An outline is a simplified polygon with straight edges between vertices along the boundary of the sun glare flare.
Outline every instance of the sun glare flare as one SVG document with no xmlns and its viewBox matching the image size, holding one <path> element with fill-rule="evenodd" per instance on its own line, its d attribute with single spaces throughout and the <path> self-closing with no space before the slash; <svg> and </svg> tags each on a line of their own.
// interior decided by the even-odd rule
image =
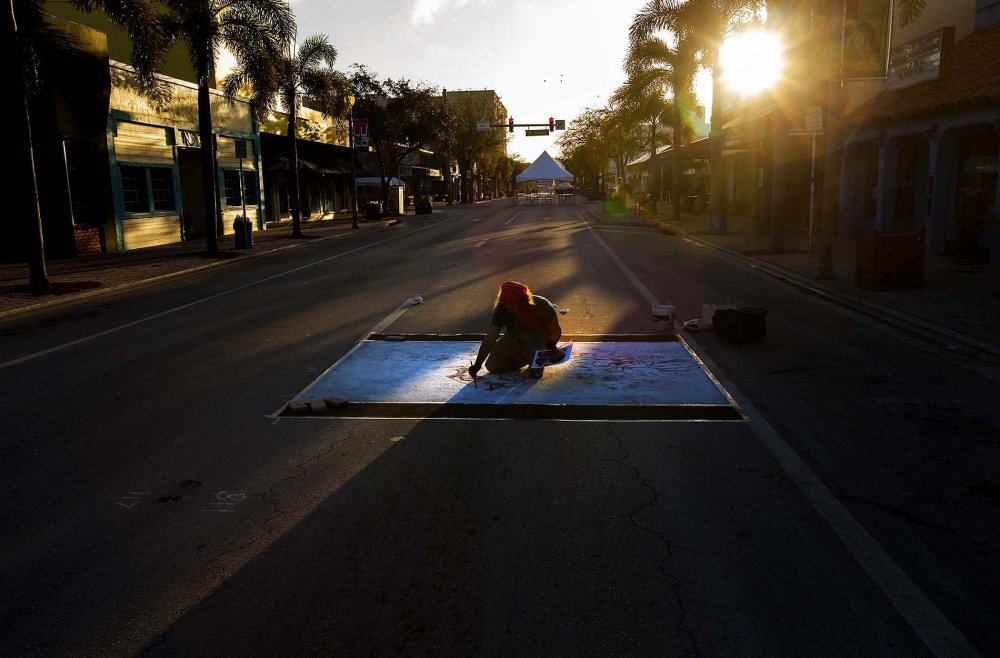
<svg viewBox="0 0 1000 658">
<path fill-rule="evenodd" d="M 750 95 L 771 87 L 780 80 L 784 67 L 784 48 L 778 35 L 769 31 L 757 30 L 733 35 L 726 39 L 722 45 L 720 56 L 723 72 L 722 82 L 728 87 L 737 91 L 744 95 Z"/>
</svg>

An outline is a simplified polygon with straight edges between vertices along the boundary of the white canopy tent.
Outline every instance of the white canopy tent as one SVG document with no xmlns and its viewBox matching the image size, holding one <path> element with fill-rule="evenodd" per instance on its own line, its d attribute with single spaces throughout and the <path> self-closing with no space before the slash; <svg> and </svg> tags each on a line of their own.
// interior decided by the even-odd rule
<svg viewBox="0 0 1000 658">
<path fill-rule="evenodd" d="M 545 151 L 544 151 L 527 169 L 516 177 L 517 182 L 545 180 L 553 180 L 574 181 L 574 175 L 563 168 Z"/>
<path fill-rule="evenodd" d="M 514 197 L 514 203 L 522 202 L 527 205 L 565 203 L 576 203 L 576 195 L 554 194 L 567 188 L 573 189 L 571 182 L 575 179 L 574 175 L 563 168 L 544 150 L 541 155 L 523 172 L 515 178 L 517 183 L 535 182 L 539 184 L 538 191 L 526 194 L 519 194 Z"/>
</svg>

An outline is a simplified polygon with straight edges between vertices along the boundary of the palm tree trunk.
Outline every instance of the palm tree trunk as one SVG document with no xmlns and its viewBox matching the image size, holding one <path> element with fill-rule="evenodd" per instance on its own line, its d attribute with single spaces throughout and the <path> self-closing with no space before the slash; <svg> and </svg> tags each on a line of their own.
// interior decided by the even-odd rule
<svg viewBox="0 0 1000 658">
<path fill-rule="evenodd" d="M 722 159 L 723 134 L 722 99 L 722 87 L 720 78 L 721 68 L 719 60 L 718 47 L 713 48 L 712 63 L 713 90 L 710 149 L 711 177 L 711 195 L 709 221 L 710 233 L 719 234 L 725 233 L 727 229 L 726 222 L 725 200 L 726 190 Z"/>
<path fill-rule="evenodd" d="M 198 77 L 199 81 L 198 92 L 199 140 L 200 140 L 203 194 L 203 210 L 205 214 L 206 230 L 207 253 L 214 256 L 219 253 L 218 239 L 217 198 L 217 191 L 214 150 L 210 94 L 207 73 L 201 73 Z"/>
<path fill-rule="evenodd" d="M 44 243 L 33 155 L 30 115 L 28 108 L 26 88 L 17 46 L 17 28 L 13 3 L 8 3 L 9 13 L 5 17 L 2 39 L 5 45 L 6 61 L 13 67 L 14 89 L 14 106 L 15 124 L 13 128 L 13 188 L 15 221 L 20 222 L 25 229 L 23 234 L 28 240 L 29 285 L 32 290 L 45 290 L 49 285 L 44 250 Z"/>
<path fill-rule="evenodd" d="M 297 114 L 294 101 L 287 103 L 289 120 L 287 127 L 287 133 L 289 144 L 290 208 L 292 219 L 292 236 L 297 237 L 302 237 L 301 226 L 300 201 L 299 159 L 298 159 L 296 130 Z"/>
<path fill-rule="evenodd" d="M 647 211 L 651 215 L 656 213 L 657 205 L 657 199 L 659 191 L 659 181 L 658 166 L 656 162 L 656 129 L 657 121 L 655 117 L 651 123 L 650 166 L 651 175 L 650 196 L 650 202 Z"/>
</svg>

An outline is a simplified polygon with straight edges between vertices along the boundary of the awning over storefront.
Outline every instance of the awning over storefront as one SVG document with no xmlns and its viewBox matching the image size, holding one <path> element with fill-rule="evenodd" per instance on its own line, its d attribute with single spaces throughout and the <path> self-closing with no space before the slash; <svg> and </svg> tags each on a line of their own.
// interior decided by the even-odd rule
<svg viewBox="0 0 1000 658">
<path fill-rule="evenodd" d="M 710 157 L 710 139 L 706 137 L 686 144 L 682 145 L 680 149 L 680 154 L 681 158 L 686 160 L 707 159 Z M 673 157 L 673 148 L 668 148 L 661 152 L 658 148 L 657 159 L 660 160 L 664 159 L 671 160 Z"/>
<path fill-rule="evenodd" d="M 299 166 L 301 170 L 330 175 L 351 175 L 350 149 L 346 147 L 299 139 L 297 145 Z M 290 158 L 288 137 L 267 133 L 261 133 L 260 138 L 263 166 L 265 170 L 276 171 L 288 171 Z M 378 174 L 378 165 L 373 153 L 358 150 L 355 164 L 358 176 L 370 176 Z"/>
<path fill-rule="evenodd" d="M 382 186 L 382 178 L 378 176 L 367 176 L 365 177 L 359 177 L 356 179 L 359 186 Z M 388 179 L 388 185 L 397 187 L 403 185 L 399 178 L 392 177 Z"/>
<path fill-rule="evenodd" d="M 907 88 L 884 91 L 847 117 L 846 124 L 855 127 L 932 115 L 970 107 L 1000 104 L 1000 36 L 1000 22 L 991 26 L 977 30 L 955 43 L 954 58 L 950 75 L 943 79 L 926 82 Z"/>
</svg>

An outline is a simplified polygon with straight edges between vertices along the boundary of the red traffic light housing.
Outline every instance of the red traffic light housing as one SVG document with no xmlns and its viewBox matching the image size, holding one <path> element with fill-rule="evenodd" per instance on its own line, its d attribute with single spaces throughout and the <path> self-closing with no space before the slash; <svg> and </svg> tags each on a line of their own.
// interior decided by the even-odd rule
<svg viewBox="0 0 1000 658">
<path fill-rule="evenodd" d="M 510 117 L 508 121 L 509 130 L 510 134 L 514 132 L 514 121 L 513 117 Z"/>
<path fill-rule="evenodd" d="M 554 122 L 554 118 L 550 116 L 549 121 L 549 129 L 550 133 L 554 131 L 555 127 Z"/>
</svg>

